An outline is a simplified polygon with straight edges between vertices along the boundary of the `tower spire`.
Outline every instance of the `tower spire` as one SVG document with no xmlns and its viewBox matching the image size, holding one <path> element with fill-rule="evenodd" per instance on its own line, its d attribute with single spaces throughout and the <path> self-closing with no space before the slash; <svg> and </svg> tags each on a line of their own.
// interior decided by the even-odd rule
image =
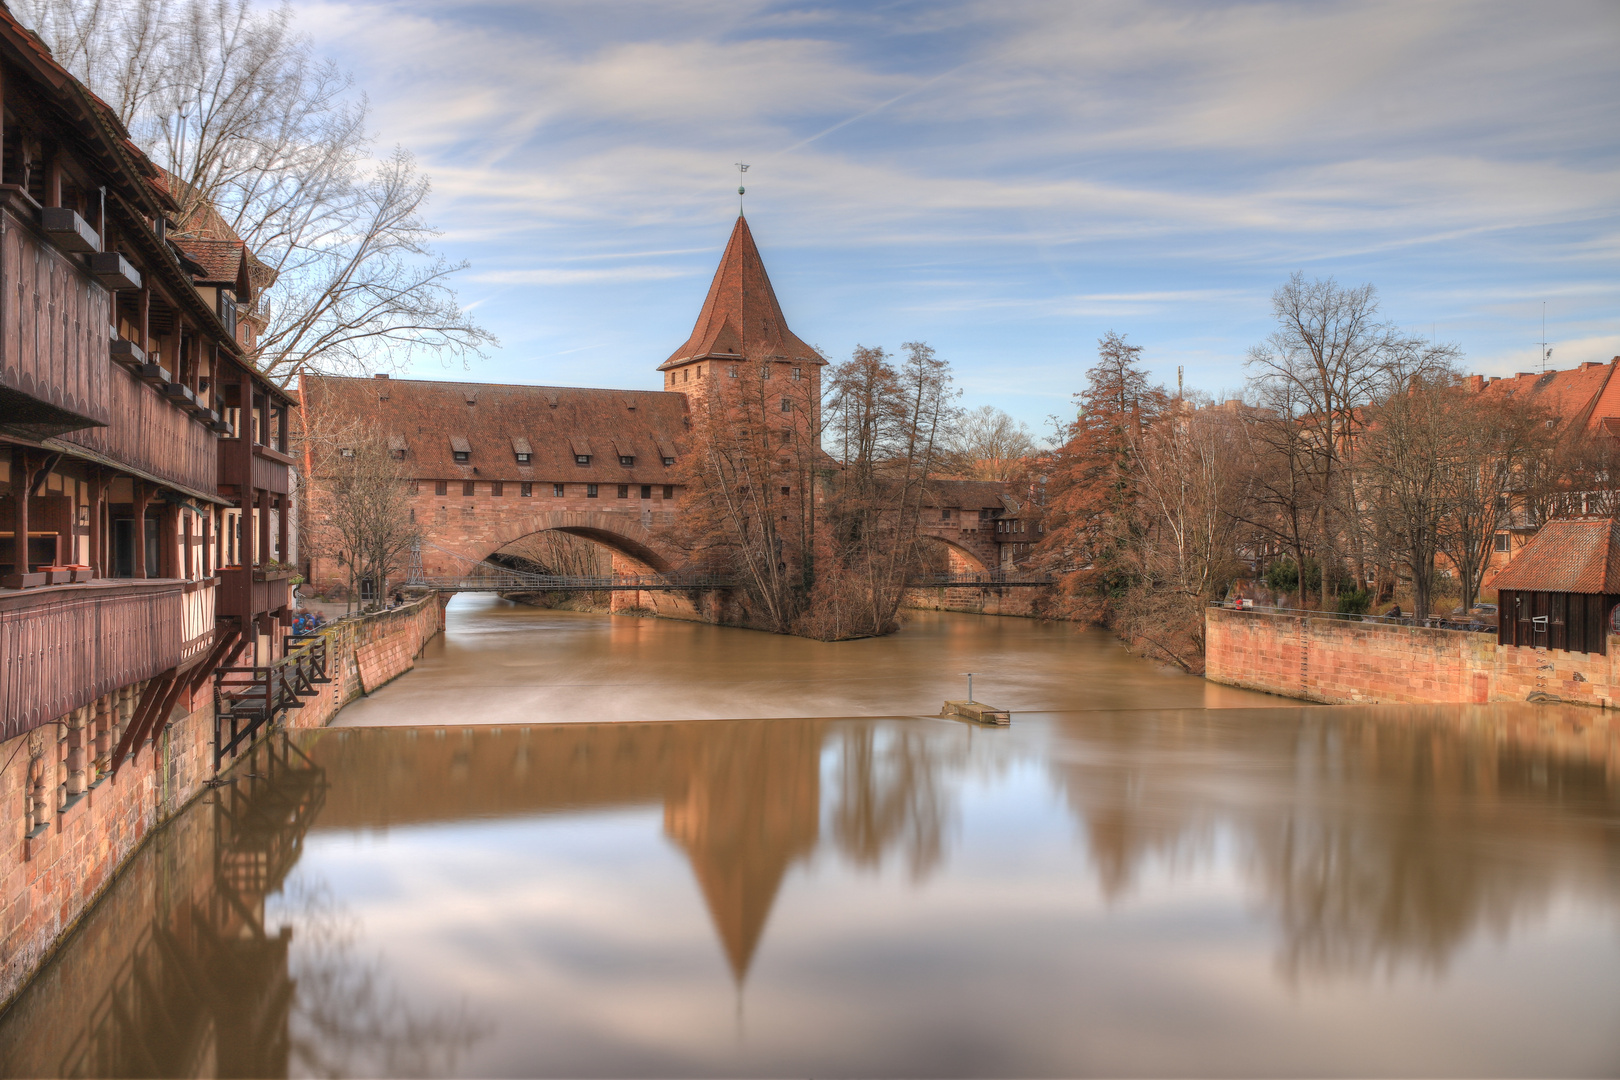
<svg viewBox="0 0 1620 1080">
<path fill-rule="evenodd" d="M 739 201 L 739 217 L 744 216 L 743 207 L 743 199 L 746 189 L 740 182 L 738 189 Z M 739 179 L 742 180 L 742 175 L 746 173 L 749 167 L 748 163 L 739 162 L 734 163 L 739 170 Z"/>
</svg>

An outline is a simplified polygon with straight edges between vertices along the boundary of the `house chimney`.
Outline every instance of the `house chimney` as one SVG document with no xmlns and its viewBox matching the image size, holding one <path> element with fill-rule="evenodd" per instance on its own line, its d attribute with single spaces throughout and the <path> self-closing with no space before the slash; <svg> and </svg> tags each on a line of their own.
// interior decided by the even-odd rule
<svg viewBox="0 0 1620 1080">
<path fill-rule="evenodd" d="M 377 373 L 373 375 L 375 379 L 383 380 L 387 380 L 391 377 L 386 373 Z"/>
</svg>

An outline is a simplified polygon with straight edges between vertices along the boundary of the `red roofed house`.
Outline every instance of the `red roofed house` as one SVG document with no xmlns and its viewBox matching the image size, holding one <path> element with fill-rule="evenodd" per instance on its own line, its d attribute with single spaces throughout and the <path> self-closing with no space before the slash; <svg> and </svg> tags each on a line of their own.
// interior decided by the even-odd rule
<svg viewBox="0 0 1620 1080">
<path fill-rule="evenodd" d="M 1495 580 L 1499 601 L 1499 643 L 1598 654 L 1605 653 L 1611 614 L 1620 600 L 1620 523 L 1606 517 L 1549 521 L 1519 552 Z"/>
</svg>

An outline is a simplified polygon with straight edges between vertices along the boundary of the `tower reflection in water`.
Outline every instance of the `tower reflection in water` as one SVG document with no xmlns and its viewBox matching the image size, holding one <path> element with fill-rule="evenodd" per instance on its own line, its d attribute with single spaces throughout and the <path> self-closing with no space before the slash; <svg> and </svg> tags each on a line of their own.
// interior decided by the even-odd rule
<svg viewBox="0 0 1620 1080">
<path fill-rule="evenodd" d="M 623 1014 L 622 1000 L 581 1001 L 602 989 L 571 985 L 516 954 L 493 961 L 466 945 L 470 972 L 522 968 L 527 1026 L 492 991 L 446 1008 L 446 995 L 407 984 L 345 904 L 367 902 L 294 868 L 307 839 L 370 836 L 448 825 L 484 860 L 523 859 L 533 829 L 485 841 L 502 823 L 600 821 L 624 810 L 661 811 L 662 834 L 682 855 L 736 986 L 748 980 L 790 872 L 838 917 L 808 921 L 800 903 L 773 930 L 772 995 L 791 987 L 795 1022 L 824 1034 L 812 1052 L 763 1034 L 743 1050 L 732 1033 L 690 1033 L 617 1063 L 634 1071 L 699 1072 L 741 1062 L 888 1072 L 893 1061 L 931 1064 L 894 1004 L 947 1017 L 987 1072 L 1088 1071 L 1040 1024 L 1019 1026 L 1020 1001 L 981 1023 L 985 1002 L 964 1010 L 962 986 L 1029 975 L 1039 994 L 1084 1001 L 1096 986 L 1133 987 L 1146 1012 L 1109 1017 L 1116 1030 L 1152 1031 L 1139 1052 L 1164 1053 L 1181 1036 L 1167 988 L 1162 926 L 1131 928 L 1135 898 L 1186 882 L 1186 940 L 1268 956 L 1276 987 L 1227 1018 L 1240 1034 L 1234 1072 L 1260 1068 L 1276 1032 L 1300 1025 L 1303 1055 L 1312 1036 L 1293 996 L 1304 982 L 1389 986 L 1402 969 L 1423 972 L 1433 1009 L 1445 1009 L 1447 964 L 1481 938 L 1514 939 L 1563 903 L 1612 915 L 1620 898 L 1620 861 L 1613 858 L 1620 780 L 1615 738 L 1548 741 L 1548 712 L 1412 710 L 1403 724 L 1368 709 L 1056 714 L 1001 733 L 930 721 L 765 720 L 467 728 L 333 729 L 262 747 L 249 765 L 161 833 L 0 1025 L 2 1071 L 30 1075 L 434 1075 L 597 1060 L 614 1036 L 602 1025 L 562 1048 L 558 1017 Z M 935 895 L 982 896 L 986 879 L 1036 899 L 1027 923 L 873 922 L 872 897 Z M 646 927 L 608 927 L 593 919 L 592 961 L 621 971 L 667 963 L 644 955 Z M 629 869 L 644 856 L 623 848 L 602 853 L 605 888 L 686 887 Z M 702 978 L 637 984 L 641 1007 L 670 1008 Z M 1532 1026 L 1550 986 L 1503 987 Z M 1208 917 L 1234 905 L 1263 915 L 1257 937 Z M 840 953 L 829 935 L 892 945 L 890 959 Z M 517 931 L 523 916 L 488 907 L 452 918 L 513 919 L 509 941 L 554 947 Z M 940 975 L 921 983 L 896 973 L 920 956 Z M 440 895 L 478 895 L 501 875 L 495 870 Z M 874 1056 L 847 1060 L 806 1056 L 847 1044 Z M 986 863 L 984 851 L 1036 842 L 1047 845 Z M 1134 1060 L 1173 1064 L 1126 1050 L 1103 1071 L 1123 1071 Z M 266 897 L 281 893 L 271 908 L 297 929 L 266 925 Z M 1200 894 L 1214 875 L 1240 887 Z M 1189 1041 L 1188 1060 L 1219 1060 Z M 1111 950 L 1096 930 L 1135 944 Z M 1590 1000 L 1604 985 L 1566 988 Z M 1077 898 L 1100 897 L 1101 915 Z"/>
</svg>

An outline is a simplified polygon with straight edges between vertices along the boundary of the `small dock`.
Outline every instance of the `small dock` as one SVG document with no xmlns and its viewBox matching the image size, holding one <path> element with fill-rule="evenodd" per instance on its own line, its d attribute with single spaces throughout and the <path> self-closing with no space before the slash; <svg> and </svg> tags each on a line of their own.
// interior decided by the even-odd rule
<svg viewBox="0 0 1620 1080">
<path fill-rule="evenodd" d="M 956 717 L 991 726 L 1010 726 L 1010 712 L 981 702 L 967 701 L 954 701 L 946 700 L 941 715 L 949 717 Z"/>
</svg>

